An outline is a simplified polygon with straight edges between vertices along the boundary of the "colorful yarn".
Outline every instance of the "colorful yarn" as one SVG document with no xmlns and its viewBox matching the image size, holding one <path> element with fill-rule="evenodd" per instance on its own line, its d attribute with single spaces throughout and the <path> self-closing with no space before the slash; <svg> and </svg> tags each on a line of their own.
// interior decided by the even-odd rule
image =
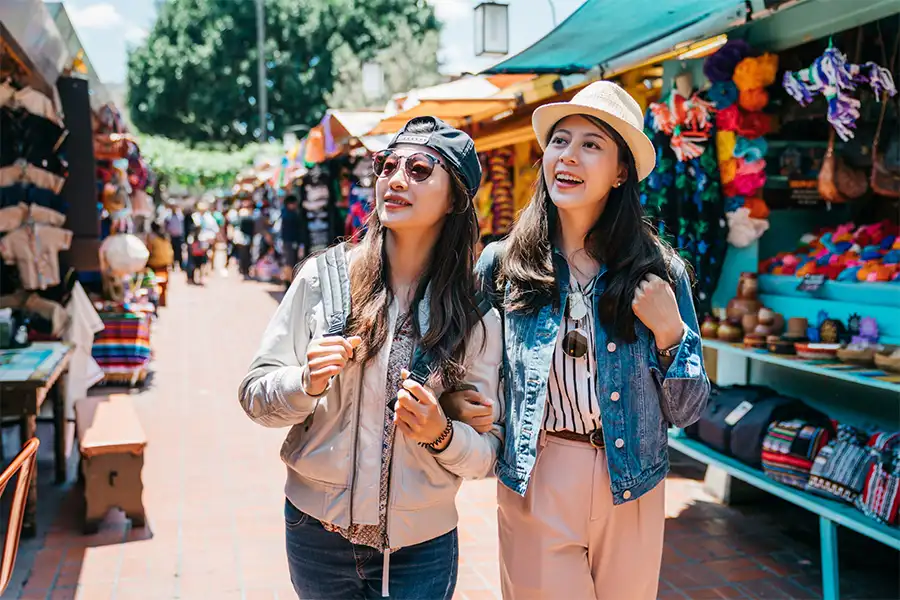
<svg viewBox="0 0 900 600">
<path fill-rule="evenodd" d="M 740 127 L 741 118 L 740 111 L 737 105 L 732 105 L 724 109 L 718 111 L 716 115 L 716 123 L 719 130 L 724 131 L 737 132 Z"/>
<path fill-rule="evenodd" d="M 723 82 L 717 82 L 712 85 L 708 93 L 709 100 L 720 110 L 727 108 L 737 102 L 739 97 L 739 91 L 733 81 L 725 81 Z"/>
<path fill-rule="evenodd" d="M 735 156 L 735 150 L 737 142 L 737 137 L 735 133 L 731 131 L 718 131 L 716 136 L 717 154 L 717 161 L 721 164 Z"/>
<path fill-rule="evenodd" d="M 849 94 L 856 90 L 858 84 L 868 84 L 875 93 L 879 102 L 885 93 L 892 97 L 897 93 L 891 73 L 886 69 L 871 61 L 861 65 L 849 63 L 845 55 L 836 48 L 830 47 L 809 67 L 800 71 L 784 72 L 783 85 L 787 92 L 803 106 L 809 105 L 818 94 L 824 95 L 828 103 L 827 119 L 835 129 L 836 133 L 845 141 L 853 138 L 861 102 Z"/>
<path fill-rule="evenodd" d="M 763 88 L 755 88 L 754 89 L 744 90 L 740 92 L 739 103 L 741 108 L 749 112 L 760 111 L 766 107 L 769 101 L 769 95 Z"/>
<path fill-rule="evenodd" d="M 734 82 L 739 90 L 744 91 L 765 88 L 774 83 L 777 72 L 778 64 L 778 59 L 777 55 L 769 54 L 765 54 L 756 58 L 745 58 L 736 66 L 733 77 Z"/>
<path fill-rule="evenodd" d="M 741 62 L 744 58 L 750 55 L 752 51 L 749 45 L 746 41 L 739 39 L 729 39 L 719 50 L 705 61 L 703 70 L 707 78 L 713 83 L 731 81 L 737 64 Z"/>
<path fill-rule="evenodd" d="M 766 178 L 764 173 L 760 173 L 738 174 L 732 183 L 735 195 L 744 196 L 752 196 L 757 194 L 765 184 Z"/>
<path fill-rule="evenodd" d="M 764 138 L 750 139 L 741 137 L 736 139 L 736 143 L 732 155 L 738 158 L 743 158 L 746 162 L 760 161 L 767 155 L 768 145 Z"/>
<path fill-rule="evenodd" d="M 755 139 L 766 135 L 771 132 L 771 117 L 765 113 L 759 112 L 753 112 L 749 113 L 744 113 L 740 119 L 737 131 L 740 136 L 751 139 Z"/>
<path fill-rule="evenodd" d="M 738 161 L 732 158 L 729 158 L 719 164 L 720 174 L 720 178 L 723 185 L 727 185 L 732 183 L 737 175 Z"/>
<path fill-rule="evenodd" d="M 736 176 L 743 176 L 763 173 L 767 163 L 763 160 L 749 161 L 742 158 L 736 159 L 737 167 Z"/>
<path fill-rule="evenodd" d="M 749 210 L 749 216 L 753 219 L 767 219 L 770 215 L 770 209 L 762 198 L 758 197 L 747 198 L 745 205 Z"/>
</svg>

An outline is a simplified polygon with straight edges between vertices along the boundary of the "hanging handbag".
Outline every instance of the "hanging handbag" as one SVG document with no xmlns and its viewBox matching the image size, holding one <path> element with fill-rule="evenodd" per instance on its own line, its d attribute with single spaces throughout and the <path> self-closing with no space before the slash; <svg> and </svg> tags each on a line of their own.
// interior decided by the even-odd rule
<svg viewBox="0 0 900 600">
<path fill-rule="evenodd" d="M 816 426 L 799 419 L 788 421 L 778 421 L 770 424 L 762 445 L 762 465 L 764 473 L 773 480 L 800 489 L 805 489 L 815 457 L 832 436 L 830 428 Z"/>
<path fill-rule="evenodd" d="M 891 104 L 889 97 L 886 92 L 881 99 L 881 111 L 872 147 L 872 157 L 873 163 L 870 178 L 870 184 L 874 192 L 879 195 L 891 198 L 900 198 L 900 134 L 898 134 L 898 125 L 900 125 L 900 100 L 894 100 L 895 114 L 893 119 L 887 119 L 888 108 Z M 889 70 L 893 73 L 900 46 L 900 33 L 898 33 L 890 60 Z M 880 34 L 880 40 L 885 64 L 889 63 L 886 55 L 884 38 Z M 882 139 L 882 134 L 890 132 L 886 139 Z M 891 122 L 885 131 L 885 121 Z"/>
<path fill-rule="evenodd" d="M 852 504 L 861 492 L 871 464 L 870 450 L 866 445 L 869 437 L 866 433 L 849 425 L 841 424 L 837 430 L 837 438 L 829 442 L 818 454 L 811 469 L 807 490 L 822 496 Z"/>
<path fill-rule="evenodd" d="M 893 526 L 898 520 L 898 508 L 900 508 L 900 433 L 887 434 L 883 433 L 874 436 L 868 447 L 871 458 L 871 462 L 861 494 L 857 496 L 855 504 L 858 509 L 868 516 L 880 522 Z"/>
</svg>

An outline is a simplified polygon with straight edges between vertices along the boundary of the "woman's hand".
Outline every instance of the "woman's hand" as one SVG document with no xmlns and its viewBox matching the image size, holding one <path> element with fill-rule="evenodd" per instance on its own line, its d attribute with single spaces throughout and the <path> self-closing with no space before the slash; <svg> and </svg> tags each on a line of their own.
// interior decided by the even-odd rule
<svg viewBox="0 0 900 600">
<path fill-rule="evenodd" d="M 675 294 L 668 283 L 654 274 L 649 274 L 635 290 L 632 306 L 635 314 L 645 326 L 653 332 L 658 349 L 668 348 L 676 344 L 682 339 L 684 328 Z"/>
<path fill-rule="evenodd" d="M 453 392 L 445 392 L 440 399 L 441 406 L 445 412 L 451 419 L 465 423 L 480 433 L 489 433 L 493 427 L 493 400 L 484 396 L 476 390 L 462 390 Z"/>
<path fill-rule="evenodd" d="M 432 390 L 409 378 L 410 372 L 404 369 L 401 374 L 403 378 L 402 388 L 398 393 L 398 400 L 395 412 L 395 421 L 399 429 L 409 438 L 416 442 L 424 444 L 432 444 L 442 435 L 448 424 L 448 420 Z M 451 442 L 448 437 L 441 444 L 432 448 L 438 451 L 442 450 Z"/>
<path fill-rule="evenodd" d="M 342 372 L 353 356 L 355 349 L 363 342 L 360 337 L 345 338 L 337 336 L 318 338 L 310 342 L 307 352 L 307 379 L 304 383 L 306 393 L 313 396 L 321 395 L 326 390 L 330 380 Z"/>
</svg>

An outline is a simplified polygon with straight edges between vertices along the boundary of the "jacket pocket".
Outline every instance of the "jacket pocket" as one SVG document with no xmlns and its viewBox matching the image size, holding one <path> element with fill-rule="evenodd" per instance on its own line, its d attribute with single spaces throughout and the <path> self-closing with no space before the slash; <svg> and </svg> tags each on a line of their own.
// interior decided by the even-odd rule
<svg viewBox="0 0 900 600">
<path fill-rule="evenodd" d="M 287 466 L 305 478 L 338 487 L 345 487 L 349 486 L 353 458 L 352 453 L 352 431 L 349 425 L 343 426 L 341 420 L 327 414 L 324 404 L 331 400 L 330 396 L 320 403 L 311 427 L 307 432 L 305 424 L 297 425 L 291 428 L 282 448 L 282 459 Z"/>
</svg>

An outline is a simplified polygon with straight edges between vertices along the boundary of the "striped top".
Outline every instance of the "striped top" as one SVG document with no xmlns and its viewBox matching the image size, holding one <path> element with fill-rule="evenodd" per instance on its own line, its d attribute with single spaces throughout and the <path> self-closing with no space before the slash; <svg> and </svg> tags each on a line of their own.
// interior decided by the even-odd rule
<svg viewBox="0 0 900 600">
<path fill-rule="evenodd" d="M 548 431 L 570 431 L 581 434 L 587 434 L 601 426 L 600 405 L 597 396 L 596 387 L 595 316 L 592 306 L 596 278 L 584 288 L 584 294 L 588 309 L 586 317 L 579 323 L 568 316 L 569 312 L 567 306 L 558 334 L 550 372 L 548 386 L 547 409 L 545 413 L 544 429 Z M 578 328 L 584 332 L 588 340 L 588 349 L 586 355 L 578 359 L 568 356 L 563 349 L 563 340 L 568 333 Z"/>
</svg>

